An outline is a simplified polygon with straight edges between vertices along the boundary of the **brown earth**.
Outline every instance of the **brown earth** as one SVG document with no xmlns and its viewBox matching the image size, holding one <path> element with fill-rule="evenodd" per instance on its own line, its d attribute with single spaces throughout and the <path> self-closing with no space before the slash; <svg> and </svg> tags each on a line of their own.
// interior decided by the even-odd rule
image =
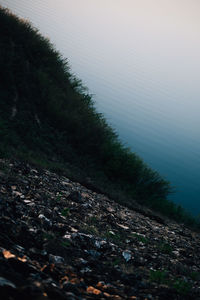
<svg viewBox="0 0 200 300">
<path fill-rule="evenodd" d="M 83 186 L 64 177 L 46 170 L 38 170 L 24 163 L 1 160 L 0 165 L 0 299 L 35 299 L 39 300 L 52 299 L 152 299 L 200 299 L 200 241 L 199 234 L 188 229 L 181 224 L 160 218 L 148 210 L 141 213 L 129 209 L 120 205 L 103 195 L 92 191 Z"/>
</svg>

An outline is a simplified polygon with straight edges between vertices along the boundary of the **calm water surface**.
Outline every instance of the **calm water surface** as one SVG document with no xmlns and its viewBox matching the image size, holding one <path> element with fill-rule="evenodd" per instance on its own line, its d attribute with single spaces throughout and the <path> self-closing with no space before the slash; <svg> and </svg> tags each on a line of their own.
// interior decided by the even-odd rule
<svg viewBox="0 0 200 300">
<path fill-rule="evenodd" d="M 55 44 L 57 49 L 68 59 L 74 73 L 80 78 L 94 96 L 98 111 L 104 113 L 108 121 L 117 131 L 122 141 L 146 161 L 145 162 L 171 182 L 177 192 L 169 198 L 181 204 L 194 214 L 200 214 L 200 137 L 199 133 L 200 123 L 199 113 L 200 109 L 200 39 L 199 35 L 200 25 L 200 2 L 196 0 L 59 0 L 36 0 L 32 1 L 22 0 L 0 0 L 0 4 L 9 8 L 19 16 L 27 19 Z"/>
</svg>

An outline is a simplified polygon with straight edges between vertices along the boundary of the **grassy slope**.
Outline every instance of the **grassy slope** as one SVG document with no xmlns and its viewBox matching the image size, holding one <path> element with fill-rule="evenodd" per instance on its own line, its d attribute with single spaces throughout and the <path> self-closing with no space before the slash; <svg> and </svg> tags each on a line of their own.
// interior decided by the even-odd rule
<svg viewBox="0 0 200 300">
<path fill-rule="evenodd" d="M 37 32 L 31 25 L 20 20 L 4 9 L 0 9 L 0 75 L 2 79 L 0 86 L 0 133 L 1 137 L 0 148 L 0 155 L 10 157 L 17 156 L 47 167 L 53 167 L 59 170 L 63 170 L 77 180 L 87 181 L 86 174 L 92 178 L 92 185 L 109 194 L 117 200 L 125 203 L 131 207 L 131 198 L 177 220 L 189 223 L 195 223 L 183 210 L 167 200 L 170 189 L 170 184 L 156 172 L 151 169 L 136 155 L 122 145 L 113 129 L 110 128 L 101 114 L 97 113 L 94 107 L 92 98 L 83 87 L 80 81 L 75 78 L 70 71 L 67 63 L 48 41 Z"/>
</svg>

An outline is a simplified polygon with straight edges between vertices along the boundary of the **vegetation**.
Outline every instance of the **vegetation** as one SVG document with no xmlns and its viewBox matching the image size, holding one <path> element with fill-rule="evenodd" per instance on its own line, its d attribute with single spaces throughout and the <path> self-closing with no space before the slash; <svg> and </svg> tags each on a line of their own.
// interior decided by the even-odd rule
<svg viewBox="0 0 200 300">
<path fill-rule="evenodd" d="M 187 281 L 180 278 L 178 278 L 174 277 L 169 279 L 168 276 L 168 272 L 165 270 L 150 270 L 150 275 L 149 277 L 150 281 L 159 283 L 160 284 L 164 284 L 174 289 L 180 294 L 184 295 L 188 295 L 190 292 L 192 287 L 190 282 Z"/>
<path fill-rule="evenodd" d="M 24 20 L 20 20 L 5 9 L 0 8 L 0 74 L 1 78 L 0 93 L 0 156 L 15 157 L 43 166 L 64 172 L 71 178 L 87 183 L 130 207 L 134 206 L 135 200 L 179 221 L 195 225 L 195 221 L 181 208 L 166 199 L 171 190 L 170 184 L 157 173 L 148 167 L 137 155 L 133 153 L 120 142 L 116 133 L 107 123 L 103 116 L 96 111 L 92 97 L 78 79 L 70 71 L 67 60 L 63 59 L 50 42 L 39 34 L 37 30 Z M 92 180 L 88 179 L 88 175 Z"/>
<path fill-rule="evenodd" d="M 149 275 L 150 281 L 157 282 L 160 284 L 166 284 L 167 282 L 167 272 L 164 270 L 150 270 L 150 277 Z"/>
<path fill-rule="evenodd" d="M 143 243 L 144 244 L 148 244 L 149 242 L 149 240 L 143 236 L 138 234 L 133 234 L 133 236 L 137 238 L 138 241 Z"/>
<path fill-rule="evenodd" d="M 166 241 L 162 241 L 158 244 L 158 248 L 162 253 L 167 254 L 171 254 L 173 249 L 172 249 L 171 245 L 165 242 Z"/>
<path fill-rule="evenodd" d="M 69 208 L 64 208 L 61 213 L 62 216 L 67 217 L 70 213 Z"/>
</svg>

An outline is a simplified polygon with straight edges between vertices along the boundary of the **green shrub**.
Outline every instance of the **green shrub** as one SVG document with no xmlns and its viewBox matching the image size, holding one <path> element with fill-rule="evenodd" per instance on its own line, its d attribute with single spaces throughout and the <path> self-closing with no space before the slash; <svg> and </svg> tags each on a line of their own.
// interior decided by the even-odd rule
<svg viewBox="0 0 200 300">
<path fill-rule="evenodd" d="M 159 284 L 165 284 L 174 289 L 180 294 L 182 295 L 186 295 L 190 292 L 192 287 L 190 283 L 185 280 L 178 278 L 174 278 L 176 277 L 169 279 L 168 276 L 168 272 L 164 270 L 150 270 L 149 280 L 153 282 L 157 282 Z"/>
<path fill-rule="evenodd" d="M 133 236 L 137 238 L 138 241 L 143 243 L 144 244 L 150 243 L 149 242 L 149 240 L 143 236 L 138 234 L 133 234 Z"/>
<path fill-rule="evenodd" d="M 172 284 L 172 287 L 179 293 L 183 295 L 185 295 L 189 294 L 189 291 L 190 293 L 192 287 L 190 283 L 186 281 L 181 279 L 179 279 L 175 280 Z"/>
<path fill-rule="evenodd" d="M 167 281 L 167 271 L 163 270 L 150 270 L 150 278 L 149 276 L 150 281 L 159 283 L 160 284 L 165 284 Z"/>
<path fill-rule="evenodd" d="M 172 248 L 170 244 L 164 241 L 161 242 L 157 245 L 159 246 L 157 246 L 160 251 L 165 254 L 171 254 L 172 252 Z"/>
<path fill-rule="evenodd" d="M 61 213 L 62 216 L 67 217 L 70 213 L 69 208 L 64 208 Z"/>
</svg>

